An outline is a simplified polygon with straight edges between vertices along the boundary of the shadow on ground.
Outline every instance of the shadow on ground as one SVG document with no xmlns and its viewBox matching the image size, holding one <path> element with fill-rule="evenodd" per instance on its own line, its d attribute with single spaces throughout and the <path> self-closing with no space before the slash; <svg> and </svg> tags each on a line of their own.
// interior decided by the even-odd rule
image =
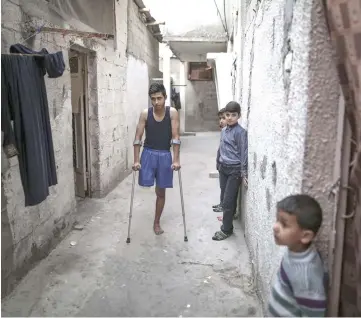
<svg viewBox="0 0 361 318">
<path fill-rule="evenodd" d="M 2 316 L 215 316 L 261 316 L 260 305 L 254 291 L 248 253 L 240 223 L 235 224 L 235 235 L 222 242 L 215 242 L 210 238 L 220 225 L 216 218 L 218 214 L 212 212 L 211 206 L 219 199 L 218 180 L 209 178 L 209 172 L 215 169 L 215 156 L 219 137 L 218 133 L 199 134 L 195 137 L 183 137 L 182 152 L 181 156 L 183 185 L 189 241 L 184 243 L 181 208 L 177 174 L 174 180 L 175 188 L 167 191 L 167 200 L 162 225 L 165 232 L 162 236 L 155 236 L 152 231 L 155 198 L 153 189 L 136 188 L 132 226 L 132 240 L 130 244 L 126 244 L 127 219 L 129 210 L 131 182 L 131 175 L 105 198 L 87 200 L 81 203 L 80 208 L 91 216 L 84 229 L 72 232 L 52 253 L 27 275 L 11 295 L 2 301 Z"/>
</svg>

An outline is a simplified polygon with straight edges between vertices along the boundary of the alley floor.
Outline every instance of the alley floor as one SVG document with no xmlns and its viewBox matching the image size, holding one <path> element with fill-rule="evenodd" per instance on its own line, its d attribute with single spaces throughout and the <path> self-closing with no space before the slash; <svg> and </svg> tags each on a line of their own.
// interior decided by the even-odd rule
<svg viewBox="0 0 361 318">
<path fill-rule="evenodd" d="M 168 191 L 161 225 L 166 232 L 160 236 L 155 236 L 152 229 L 155 199 L 154 190 L 136 187 L 130 244 L 126 244 L 127 229 L 132 176 L 130 176 L 105 198 L 84 200 L 79 206 L 78 215 L 88 215 L 88 220 L 82 230 L 74 230 L 41 262 L 27 275 L 13 292 L 2 303 L 2 316 L 186 316 L 262 316 L 260 305 L 254 290 L 248 252 L 239 221 L 235 221 L 235 235 L 222 242 L 211 241 L 212 236 L 219 228 L 218 213 L 212 212 L 211 205 L 219 202 L 218 179 L 209 178 L 209 173 L 215 170 L 215 156 L 219 139 L 219 133 L 205 133 L 190 137 L 183 137 L 181 156 L 183 185 L 189 241 L 184 243 L 181 207 L 177 173 L 174 178 L 175 188 Z"/>
</svg>

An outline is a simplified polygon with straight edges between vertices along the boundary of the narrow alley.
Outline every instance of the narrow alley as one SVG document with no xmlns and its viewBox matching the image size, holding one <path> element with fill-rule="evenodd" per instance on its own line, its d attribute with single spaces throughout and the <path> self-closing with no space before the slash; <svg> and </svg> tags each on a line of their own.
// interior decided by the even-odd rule
<svg viewBox="0 0 361 318">
<path fill-rule="evenodd" d="M 299 238 L 301 251 L 310 245 L 317 250 L 319 289 L 323 295 L 316 299 L 307 298 L 301 285 L 315 278 L 310 276 L 298 285 L 304 300 L 316 300 L 329 317 L 361 317 L 361 2 L 356 0 L 100 0 L 2 0 L 1 15 L 2 86 L 1 229 L 1 278 L 2 316 L 223 316 L 261 316 L 271 314 L 267 309 L 281 276 L 282 262 L 295 244 L 278 239 L 274 229 L 279 222 L 279 212 L 289 212 L 297 231 L 307 233 L 308 243 Z M 156 169 L 159 179 L 169 179 L 160 188 L 170 185 L 170 168 L 179 169 L 178 152 L 180 148 L 188 241 L 184 243 L 181 201 L 177 172 L 174 173 L 174 188 L 168 191 L 161 225 L 165 233 L 157 237 L 153 231 L 156 195 L 154 189 L 136 187 L 130 244 L 126 244 L 133 171 L 141 167 L 137 153 L 140 143 L 153 150 L 171 150 L 164 171 Z M 298 194 L 313 198 L 319 205 L 316 226 L 302 224 L 293 208 L 276 208 L 283 199 Z M 236 215 L 235 234 L 220 243 L 211 238 L 220 229 L 222 213 L 214 213 L 211 205 L 220 204 L 214 211 L 224 210 L 224 226 L 215 238 L 226 238 L 231 232 L 232 210 Z M 224 167 L 233 171 L 237 181 L 230 188 Z M 146 135 L 165 140 L 148 147 Z M 292 302 L 302 307 L 292 282 Z M 143 160 L 141 174 L 147 174 Z M 220 182 L 224 196 L 220 200 Z M 289 270 L 298 279 L 303 276 Z M 330 278 L 325 286 L 322 278 Z M 139 134 L 145 124 L 145 134 Z"/>
<path fill-rule="evenodd" d="M 178 179 L 175 174 L 175 188 L 168 192 L 162 225 L 166 233 L 156 237 L 152 230 L 155 197 L 153 190 L 136 187 L 131 235 L 133 241 L 127 246 L 126 240 L 132 176 L 128 176 L 116 189 L 103 199 L 87 199 L 82 204 L 79 218 L 85 211 L 91 218 L 81 230 L 74 229 L 43 261 L 25 277 L 15 290 L 2 302 L 2 316 L 194 316 L 261 316 L 260 307 L 253 285 L 249 257 L 240 224 L 236 222 L 235 235 L 228 240 L 221 242 L 212 241 L 211 236 L 220 225 L 210 206 L 218 201 L 218 179 L 209 177 L 209 173 L 215 169 L 215 154 L 219 140 L 219 133 L 201 133 L 194 137 L 184 137 L 181 152 L 183 186 L 189 242 L 184 242 Z"/>
</svg>

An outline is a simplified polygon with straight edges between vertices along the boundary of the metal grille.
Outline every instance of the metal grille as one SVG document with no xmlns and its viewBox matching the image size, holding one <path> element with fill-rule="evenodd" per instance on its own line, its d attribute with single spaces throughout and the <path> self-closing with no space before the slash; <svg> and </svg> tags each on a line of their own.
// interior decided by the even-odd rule
<svg viewBox="0 0 361 318">
<path fill-rule="evenodd" d="M 70 72 L 73 73 L 78 73 L 79 71 L 79 58 L 76 56 L 77 57 L 73 57 L 69 59 Z"/>
<path fill-rule="evenodd" d="M 213 73 L 211 68 L 209 68 L 206 62 L 190 62 L 189 65 L 189 80 L 194 81 L 212 81 L 213 79 Z"/>
</svg>

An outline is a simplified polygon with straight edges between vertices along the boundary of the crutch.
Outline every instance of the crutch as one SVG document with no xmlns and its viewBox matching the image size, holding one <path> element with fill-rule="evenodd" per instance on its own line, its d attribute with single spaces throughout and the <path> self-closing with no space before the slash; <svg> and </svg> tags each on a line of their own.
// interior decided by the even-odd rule
<svg viewBox="0 0 361 318">
<path fill-rule="evenodd" d="M 131 195 L 130 210 L 129 214 L 128 229 L 128 234 L 126 242 L 127 243 L 129 244 L 130 242 L 130 233 L 131 223 L 133 207 L 134 193 L 135 185 L 135 181 L 136 171 L 133 171 L 132 186 Z"/>
<path fill-rule="evenodd" d="M 182 183 L 181 175 L 181 171 L 179 168 L 178 173 L 179 184 L 180 190 L 180 194 L 182 210 L 183 221 L 184 231 L 184 241 L 186 242 L 188 241 L 186 227 L 185 213 L 184 204 L 183 194 Z"/>
</svg>

